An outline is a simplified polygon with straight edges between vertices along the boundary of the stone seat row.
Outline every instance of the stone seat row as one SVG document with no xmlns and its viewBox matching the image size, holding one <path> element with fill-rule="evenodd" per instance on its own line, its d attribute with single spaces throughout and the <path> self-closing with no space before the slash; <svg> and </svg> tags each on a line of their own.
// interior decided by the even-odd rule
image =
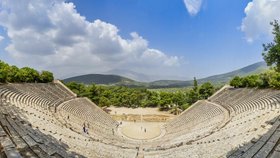
<svg viewBox="0 0 280 158">
<path fill-rule="evenodd" d="M 22 120 L 10 114 L 7 109 L 10 108 L 2 105 L 1 104 L 0 121 L 1 145 L 3 148 L 2 155 L 5 155 L 7 157 L 43 157 L 41 158 L 48 157 L 74 157 L 75 154 L 67 151 L 67 144 L 62 144 L 54 139 L 50 136 L 47 136 L 37 130 L 34 130 L 29 123 Z"/>
</svg>

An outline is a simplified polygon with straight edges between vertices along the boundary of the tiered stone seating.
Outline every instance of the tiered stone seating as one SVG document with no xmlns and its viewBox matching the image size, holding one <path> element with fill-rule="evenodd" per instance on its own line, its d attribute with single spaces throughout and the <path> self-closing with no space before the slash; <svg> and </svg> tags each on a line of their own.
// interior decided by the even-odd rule
<svg viewBox="0 0 280 158">
<path fill-rule="evenodd" d="M 263 90 L 257 89 L 234 89 L 230 88 L 222 91 L 215 96 L 210 100 L 220 104 L 225 108 L 228 109 L 230 117 L 226 124 L 225 124 L 220 128 L 211 132 L 209 135 L 196 139 L 188 143 L 183 143 L 176 146 L 171 146 L 168 148 L 165 146 L 159 146 L 156 148 L 150 148 L 144 151 L 144 155 L 149 158 L 154 157 L 208 157 L 246 157 L 279 157 L 279 150 L 278 146 L 280 138 L 279 129 L 279 103 L 280 105 L 279 98 L 280 91 L 268 89 Z M 205 122 L 203 126 L 207 126 L 209 124 Z"/>
<path fill-rule="evenodd" d="M 66 90 L 62 90 L 60 84 L 56 84 L 52 83 L 44 84 L 39 83 L 35 84 L 31 84 L 25 83 L 27 84 L 8 84 L 0 87 L 1 95 L 2 98 L 7 98 L 11 100 L 12 101 L 17 101 L 22 102 L 25 104 L 40 106 L 44 108 L 56 107 L 57 106 L 63 102 L 67 100 L 71 99 L 75 97 L 67 91 Z"/>
<path fill-rule="evenodd" d="M 84 125 L 89 126 L 90 132 L 89 130 L 90 133 L 95 135 L 95 137 L 99 137 L 102 136 L 107 137 L 113 134 L 112 129 L 115 132 L 118 125 L 118 122 L 114 120 L 107 114 L 93 103 L 86 98 L 76 98 L 65 102 L 58 107 L 58 112 L 59 110 L 60 115 L 66 123 L 71 124 L 71 126 L 78 128 L 81 132 Z"/>
<path fill-rule="evenodd" d="M 199 101 L 190 108 L 177 117 L 170 121 L 166 123 L 165 128 L 165 135 L 152 143 L 155 145 L 146 147 L 146 148 L 150 148 L 154 146 L 158 146 L 158 144 L 161 144 L 159 148 L 163 148 L 163 147 L 167 148 L 175 144 L 184 144 L 201 138 L 208 135 L 215 130 L 219 129 L 228 119 L 228 111 L 222 107 L 218 105 L 205 101 Z"/>
<path fill-rule="evenodd" d="M 115 144 L 107 143 L 109 142 L 104 142 L 100 140 L 102 138 L 91 137 L 80 130 L 79 132 L 73 130 L 73 126 L 64 125 L 57 119 L 52 116 L 45 115 L 41 111 L 41 113 L 31 108 L 27 108 L 28 112 L 27 114 L 30 120 L 34 121 L 33 122 L 32 124 L 40 129 L 47 134 L 52 135 L 58 140 L 60 140 L 65 143 L 69 145 L 71 150 L 76 151 L 80 153 L 83 153 L 84 156 L 89 157 L 98 157 L 97 155 L 104 157 L 112 157 L 112 155 L 120 155 L 120 157 L 131 157 L 131 155 L 135 155 L 137 151 L 135 149 L 123 149 Z M 112 150 L 113 150 L 114 148 L 114 152 L 108 152 Z M 42 115 L 45 117 L 40 117 L 40 115 Z M 70 118 L 74 120 L 76 119 L 74 118 Z M 46 128 L 46 125 L 48 125 L 48 128 Z"/>
<path fill-rule="evenodd" d="M 215 117 L 221 117 L 221 121 L 223 121 L 224 117 L 226 120 L 227 111 L 221 107 L 209 102 L 203 101 L 199 101 L 191 107 L 176 118 L 167 123 L 166 126 L 167 131 L 171 131 L 173 132 L 176 130 L 183 130 L 181 129 L 188 130 L 192 130 L 199 125 L 200 125 L 206 122 L 204 121 L 210 121 L 207 119 L 211 118 L 214 120 Z"/>
<path fill-rule="evenodd" d="M 117 121 L 114 120 L 107 114 L 96 105 L 86 98 L 76 98 L 74 99 L 63 103 L 59 108 L 60 111 L 64 111 L 76 116 L 82 119 L 90 121 L 99 120 L 98 124 L 99 123 L 100 123 L 106 126 L 110 126 L 114 127 L 118 125 Z"/>
<path fill-rule="evenodd" d="M 261 89 L 263 90 L 253 88 L 251 89 L 244 88 L 242 89 L 237 89 L 231 88 L 229 89 L 225 89 L 224 92 L 219 94 L 211 99 L 212 102 L 219 104 L 223 106 L 231 111 L 231 115 L 233 115 L 241 113 L 245 111 L 250 111 L 258 109 L 269 108 L 273 107 L 274 108 L 279 108 L 277 102 L 279 102 L 279 91 L 275 90 L 267 89 Z"/>
<path fill-rule="evenodd" d="M 1 102 L 0 109 L 0 141 L 2 149 L 1 148 L 1 153 L 0 157 L 43 157 L 41 158 L 50 157 L 73 157 L 78 154 L 76 154 L 67 151 L 67 145 L 57 141 L 53 138 L 42 133 L 38 130 L 33 129 L 31 124 L 25 121 L 14 112 L 14 107 L 5 105 Z"/>
<path fill-rule="evenodd" d="M 2 102 L 11 105 L 8 106 L 14 116 L 13 111 L 17 110 L 16 117 L 22 120 L 28 121 L 31 129 L 33 128 L 41 132 L 46 135 L 50 135 L 54 137 L 52 138 L 57 141 L 68 145 L 70 151 L 78 152 L 87 157 L 116 157 L 114 156 L 131 158 L 132 157 L 136 157 L 137 151 L 136 147 L 129 148 L 120 146 L 120 143 L 113 143 L 115 139 L 108 139 L 106 133 L 103 133 L 105 126 L 112 134 L 112 129 L 109 130 L 109 124 L 116 128 L 116 121 L 112 120 L 108 115 L 99 108 L 94 111 L 100 113 L 98 116 L 96 113 L 91 113 L 97 118 L 104 117 L 106 118 L 101 118 L 101 122 L 96 121 L 100 126 L 93 129 L 99 130 L 100 137 L 91 137 L 91 136 L 81 132 L 81 130 L 77 131 L 73 130 L 73 126 L 68 126 L 60 122 L 59 113 L 55 113 L 49 110 L 49 107 L 58 106 L 53 104 L 50 100 L 55 100 L 56 95 L 52 95 L 49 93 L 56 93 L 64 94 L 58 90 L 56 84 L 35 84 L 25 84 L 20 86 L 26 86 L 24 89 L 28 92 L 20 91 L 10 84 L 0 87 L 1 91 L 1 96 Z M 71 99 L 75 98 L 79 101 L 79 105 L 90 105 L 90 106 L 95 105 L 87 99 L 78 99 L 75 97 L 69 95 L 72 93 L 68 93 L 63 96 L 68 96 L 68 99 L 72 100 Z M 84 117 L 81 117 L 85 111 L 78 109 L 79 119 L 84 121 Z M 46 93 L 46 91 L 42 94 L 43 88 L 48 90 L 51 92 Z M 31 93 L 28 89 L 29 85 L 33 87 Z M 105 137 L 109 141 L 103 141 Z M 72 116 L 71 120 L 76 120 Z M 105 121 L 108 123 L 104 125 Z M 20 85 L 14 85 L 17 87 Z M 63 92 L 63 88 L 60 87 Z M 123 144 L 126 142 L 120 142 Z M 61 150 L 58 147 L 57 150 Z M 62 156 L 65 157 L 70 157 L 68 156 Z M 39 89 L 38 93 L 36 91 Z M 68 101 L 63 101 L 66 103 Z M 90 125 L 94 127 L 96 126 Z"/>
<path fill-rule="evenodd" d="M 98 107 L 87 98 L 76 98 L 65 102 L 58 107 L 59 115 L 59 119 L 67 124 L 77 131 L 82 132 L 85 124 L 88 129 L 89 135 L 93 138 L 105 143 L 113 143 L 118 146 L 135 149 L 139 146 L 140 142 L 127 140 L 123 136 L 119 135 L 117 130 L 118 126 L 118 122 L 114 120 L 106 113 Z"/>
<path fill-rule="evenodd" d="M 199 101 L 190 108 L 172 120 L 169 121 L 162 127 L 163 133 L 160 137 L 150 140 L 140 141 L 135 141 L 122 137 L 118 132 L 118 123 L 114 120 L 106 113 L 89 100 L 85 98 L 78 98 L 61 84 L 57 83 L 37 84 L 8 84 L 0 85 L 0 157 L 71 157 L 75 155 L 89 157 L 125 157 L 166 158 L 207 157 L 211 158 L 222 157 L 260 157 L 275 158 L 280 156 L 280 123 L 279 119 L 280 109 L 280 91 L 270 89 L 242 88 L 238 89 L 227 87 L 218 92 L 208 100 Z M 84 123 L 89 130 L 89 135 L 83 132 Z"/>
<path fill-rule="evenodd" d="M 268 157 L 268 155 L 271 155 L 273 157 L 279 157 L 279 149 L 273 150 L 274 148 L 278 148 L 279 144 L 277 144 L 278 141 L 280 137 L 280 122 L 279 117 L 280 116 L 276 117 L 269 122 L 272 126 L 268 132 L 263 135 L 259 138 L 258 139 L 254 139 L 240 147 L 228 154 L 228 157 L 232 158 L 237 157 L 257 157 L 261 158 L 264 157 Z"/>
</svg>

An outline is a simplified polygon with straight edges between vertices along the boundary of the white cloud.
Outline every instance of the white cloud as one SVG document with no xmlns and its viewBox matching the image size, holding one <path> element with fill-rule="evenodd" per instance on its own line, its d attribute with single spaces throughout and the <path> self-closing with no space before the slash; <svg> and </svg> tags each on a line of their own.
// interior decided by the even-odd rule
<svg viewBox="0 0 280 158">
<path fill-rule="evenodd" d="M 202 3 L 202 0 L 184 0 L 184 3 L 189 13 L 189 14 L 194 15 L 195 15 L 200 11 Z"/>
<path fill-rule="evenodd" d="M 62 0 L 39 1 L 35 0 L 22 1 L 14 0 L 0 0 L 0 25 L 6 28 L 7 33 L 10 43 L 6 49 L 13 58 L 22 63 L 45 69 L 51 69 L 59 77 L 75 73 L 79 74 L 86 73 L 91 73 L 104 72 L 113 69 L 139 69 L 139 67 L 148 67 L 145 72 L 152 73 L 159 70 L 164 72 L 165 68 L 175 67 L 179 65 L 179 59 L 175 56 L 168 56 L 160 50 L 149 48 L 148 41 L 135 32 L 131 33 L 131 39 L 123 39 L 119 34 L 119 30 L 115 25 L 102 21 L 98 19 L 92 22 L 88 21 L 77 12 L 73 3 L 69 3 Z"/>
<path fill-rule="evenodd" d="M 271 36 L 272 26 L 271 28 L 270 22 L 276 19 L 276 20 L 280 20 L 279 7 L 280 9 L 280 1 L 278 0 L 254 0 L 251 2 L 249 2 L 244 11 L 246 15 L 247 16 L 243 18 L 241 26 L 241 30 L 245 33 L 246 40 L 249 42 L 253 42 L 255 40 L 265 36 Z"/>
<path fill-rule="evenodd" d="M 0 42 L 4 40 L 4 37 L 0 35 Z"/>
</svg>

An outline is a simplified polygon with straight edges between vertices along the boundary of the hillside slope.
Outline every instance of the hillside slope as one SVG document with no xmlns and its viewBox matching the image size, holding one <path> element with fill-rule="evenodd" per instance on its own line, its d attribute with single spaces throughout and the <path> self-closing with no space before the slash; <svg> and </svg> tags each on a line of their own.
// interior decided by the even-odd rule
<svg viewBox="0 0 280 158">
<path fill-rule="evenodd" d="M 116 75 L 112 75 L 96 74 L 89 74 L 85 75 L 77 76 L 69 78 L 62 80 L 65 82 L 70 82 L 74 81 L 79 83 L 90 84 L 94 84 L 92 83 L 99 84 L 109 84 L 124 83 L 128 83 L 135 82 L 131 79 Z"/>
<path fill-rule="evenodd" d="M 86 84 L 90 84 L 94 83 L 97 84 L 116 85 L 132 87 L 136 87 L 157 88 L 178 87 L 187 87 L 192 85 L 193 81 L 191 80 L 187 81 L 175 80 L 161 80 L 150 82 L 140 82 L 124 77 L 117 75 L 92 74 L 87 74 L 89 75 L 85 75 L 68 78 L 64 80 L 64 82 L 68 82 L 73 81 L 82 83 Z M 200 79 L 198 79 L 198 83 L 210 82 L 214 84 L 221 84 L 226 83 L 232 78 L 235 76 L 243 76 L 260 73 L 268 69 L 265 62 L 258 62 L 256 63 L 237 70 L 222 74 L 212 76 Z"/>
<path fill-rule="evenodd" d="M 257 74 L 262 72 L 268 69 L 268 67 L 265 62 L 257 62 L 257 63 L 247 66 L 237 70 L 222 74 L 212 76 L 204 78 L 198 80 L 198 82 L 202 83 L 204 82 L 221 83 L 225 83 L 227 82 L 235 76 L 245 76 L 253 74 Z"/>
</svg>

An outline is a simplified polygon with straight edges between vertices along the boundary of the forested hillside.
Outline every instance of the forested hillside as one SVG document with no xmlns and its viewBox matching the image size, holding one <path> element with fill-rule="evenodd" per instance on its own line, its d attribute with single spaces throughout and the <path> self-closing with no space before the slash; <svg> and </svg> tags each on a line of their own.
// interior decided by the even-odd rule
<svg viewBox="0 0 280 158">
<path fill-rule="evenodd" d="M 121 76 L 115 75 L 96 74 L 95 74 L 89 74 L 85 75 L 77 76 L 65 79 L 63 81 L 67 83 L 68 82 L 75 82 L 87 84 L 112 84 L 121 83 L 125 83 L 136 82 L 131 79 L 126 78 Z"/>
</svg>

